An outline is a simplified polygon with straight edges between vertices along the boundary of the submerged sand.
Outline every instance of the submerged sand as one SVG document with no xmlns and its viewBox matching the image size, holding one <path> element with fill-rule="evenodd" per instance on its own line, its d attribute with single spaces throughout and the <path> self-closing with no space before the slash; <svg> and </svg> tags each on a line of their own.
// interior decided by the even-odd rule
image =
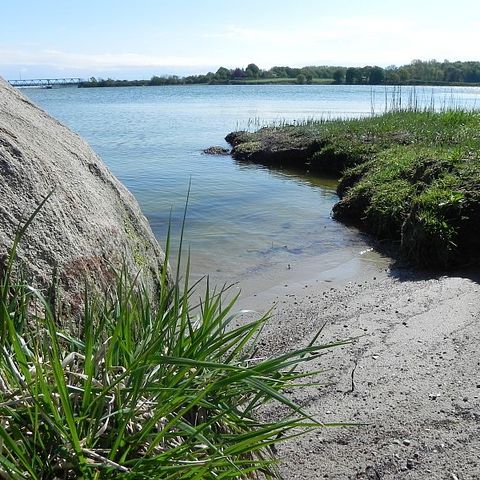
<svg viewBox="0 0 480 480">
<path fill-rule="evenodd" d="M 307 344 L 325 323 L 320 339 L 325 343 L 350 337 L 358 337 L 351 345 L 331 350 L 313 367 L 327 369 L 316 380 L 329 385 L 295 390 L 290 396 L 321 422 L 355 422 L 362 425 L 346 428 L 323 428 L 279 447 L 278 452 L 282 460 L 281 471 L 285 479 L 438 479 L 463 480 L 480 478 L 480 274 L 475 271 L 466 271 L 446 276 L 431 276 L 400 268 L 392 268 L 372 256 L 371 261 L 362 261 L 360 268 L 344 265 L 319 270 L 317 275 L 313 264 L 303 273 L 292 267 L 292 280 L 240 301 L 243 307 L 253 307 L 260 311 L 270 308 L 274 301 L 277 305 L 264 337 L 265 353 L 281 352 Z M 274 409 L 266 415 L 276 415 Z"/>
</svg>

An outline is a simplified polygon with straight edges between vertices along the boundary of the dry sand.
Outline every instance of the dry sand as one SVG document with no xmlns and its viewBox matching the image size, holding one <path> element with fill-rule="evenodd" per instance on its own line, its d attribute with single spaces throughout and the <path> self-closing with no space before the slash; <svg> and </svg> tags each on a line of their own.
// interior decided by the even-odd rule
<svg viewBox="0 0 480 480">
<path fill-rule="evenodd" d="M 323 428 L 279 447 L 278 452 L 283 461 L 281 471 L 285 479 L 442 479 L 455 480 L 480 479 L 480 276 L 477 271 L 463 272 L 446 276 L 432 276 L 416 274 L 407 269 L 386 267 L 381 261 L 363 262 L 362 268 L 337 267 L 313 276 L 311 267 L 306 276 L 292 270 L 294 281 L 270 288 L 262 294 L 242 300 L 242 306 L 253 306 L 260 310 L 267 308 L 275 301 L 277 305 L 263 341 L 267 352 L 279 352 L 305 345 L 326 322 L 321 338 L 324 343 L 349 337 L 359 337 L 353 344 L 331 350 L 315 365 L 329 370 L 316 379 L 329 385 L 295 390 L 290 396 L 321 422 L 356 422 L 363 425 L 345 428 Z M 276 415 L 274 409 L 266 415 Z"/>
</svg>

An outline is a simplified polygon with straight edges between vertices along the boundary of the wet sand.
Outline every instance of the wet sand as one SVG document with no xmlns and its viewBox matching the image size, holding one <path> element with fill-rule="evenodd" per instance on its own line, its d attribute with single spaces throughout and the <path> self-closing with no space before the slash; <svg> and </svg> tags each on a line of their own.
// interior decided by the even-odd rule
<svg viewBox="0 0 480 480">
<path fill-rule="evenodd" d="M 325 323 L 320 340 L 325 343 L 340 339 L 358 337 L 351 345 L 331 350 L 313 367 L 327 369 L 317 380 L 328 385 L 323 387 L 307 387 L 291 393 L 292 398 L 323 423 L 354 422 L 362 425 L 349 428 L 322 428 L 279 447 L 282 475 L 287 479 L 436 479 L 463 480 L 480 478 L 480 298 L 479 271 L 465 271 L 443 276 L 419 274 L 407 269 L 388 267 L 388 260 L 369 252 L 328 268 L 324 265 L 292 265 L 288 272 L 288 278 L 253 295 L 245 295 L 240 302 L 240 308 L 254 308 L 262 312 L 277 304 L 263 338 L 265 353 L 277 353 L 307 344 Z M 275 416 L 275 408 L 265 415 Z"/>
</svg>

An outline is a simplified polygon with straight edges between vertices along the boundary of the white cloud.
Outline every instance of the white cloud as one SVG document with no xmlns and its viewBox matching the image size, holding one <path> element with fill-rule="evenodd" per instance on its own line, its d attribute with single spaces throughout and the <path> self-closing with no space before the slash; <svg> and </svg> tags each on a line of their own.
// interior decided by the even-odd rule
<svg viewBox="0 0 480 480">
<path fill-rule="evenodd" d="M 316 64 L 357 65 L 376 64 L 384 66 L 392 64 L 401 65 L 415 58 L 462 60 L 478 58 L 477 46 L 480 39 L 480 28 L 475 28 L 474 22 L 460 25 L 452 22 L 448 26 L 422 22 L 418 19 L 403 17 L 393 18 L 377 16 L 348 18 L 324 17 L 314 20 L 307 25 L 284 28 L 252 28 L 241 25 L 230 25 L 215 31 L 203 34 L 197 41 L 177 42 L 167 46 L 161 41 L 159 48 L 168 48 L 165 54 L 143 51 L 79 53 L 56 48 L 48 49 L 36 45 L 0 46 L 0 66 L 50 66 L 58 69 L 83 71 L 95 73 L 105 71 L 132 69 L 164 69 L 172 73 L 188 67 L 192 71 L 202 72 L 209 68 L 222 65 L 227 67 L 244 66 L 253 61 L 264 69 L 276 65 L 300 66 Z"/>
<path fill-rule="evenodd" d="M 169 66 L 174 67 L 187 66 L 200 66 L 209 64 L 208 58 L 180 56 L 161 56 L 147 55 L 135 53 L 106 53 L 84 54 L 66 52 L 59 50 L 48 49 L 40 50 L 35 52 L 31 51 L 8 49 L 0 49 L 0 65 L 13 65 L 11 64 L 36 66 L 41 65 L 49 65 L 59 68 L 64 68 L 83 69 L 87 70 L 131 68 L 144 67 L 160 67 Z"/>
<path fill-rule="evenodd" d="M 245 28 L 231 25 L 224 30 L 216 33 L 210 33 L 204 34 L 204 38 L 210 38 L 251 43 L 255 43 L 259 48 L 266 43 L 273 44 L 293 44 L 303 43 L 308 40 L 314 40 L 338 38 L 339 32 L 327 31 L 293 29 L 286 31 L 263 29 L 259 29 Z"/>
<path fill-rule="evenodd" d="M 235 42 L 262 42 L 287 45 L 296 44 L 305 44 L 327 40 L 350 39 L 360 35 L 364 37 L 391 34 L 395 32 L 404 33 L 408 30 L 414 28 L 415 24 L 411 20 L 393 19 L 384 17 L 350 18 L 324 17 L 319 20 L 315 28 L 298 27 L 286 29 L 257 29 L 231 25 L 218 32 L 204 34 L 204 38 L 215 38 Z"/>
<path fill-rule="evenodd" d="M 255 52 L 250 58 L 265 67 L 275 64 L 303 65 L 308 64 L 350 64 L 355 65 L 376 64 L 383 65 L 408 63 L 415 58 L 426 59 L 473 59 L 478 57 L 478 45 L 480 38 L 480 29 L 471 24 L 458 25 L 453 23 L 448 26 L 425 22 L 419 19 L 404 17 L 393 18 L 380 16 L 374 17 L 324 17 L 318 19 L 315 28 L 302 26 L 283 29 L 270 29 L 246 28 L 236 25 L 231 25 L 217 32 L 205 34 L 205 38 L 219 39 L 234 52 L 236 47 L 238 51 Z"/>
</svg>

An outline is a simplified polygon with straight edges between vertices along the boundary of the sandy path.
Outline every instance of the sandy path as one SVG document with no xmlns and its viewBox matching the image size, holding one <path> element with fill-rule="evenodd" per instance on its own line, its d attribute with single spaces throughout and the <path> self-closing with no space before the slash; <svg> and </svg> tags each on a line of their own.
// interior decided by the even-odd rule
<svg viewBox="0 0 480 480">
<path fill-rule="evenodd" d="M 322 429 L 279 448 L 279 454 L 285 461 L 281 469 L 285 479 L 444 479 L 455 480 L 480 479 L 480 276 L 474 273 L 435 278 L 421 278 L 402 270 L 386 271 L 373 264 L 362 269 L 361 275 L 337 281 L 334 274 L 287 286 L 283 285 L 263 296 L 243 300 L 245 305 L 257 302 L 257 307 L 261 309 L 262 302 L 275 300 L 279 303 L 266 335 L 266 349 L 277 352 L 304 344 L 327 322 L 321 338 L 325 342 L 362 335 L 354 344 L 333 350 L 321 359 L 320 366 L 331 369 L 320 378 L 331 386 L 295 391 L 291 396 L 318 419 L 325 422 L 352 421 L 369 425 L 350 428 Z M 352 393 L 352 372 L 354 368 L 354 389 Z"/>
</svg>

